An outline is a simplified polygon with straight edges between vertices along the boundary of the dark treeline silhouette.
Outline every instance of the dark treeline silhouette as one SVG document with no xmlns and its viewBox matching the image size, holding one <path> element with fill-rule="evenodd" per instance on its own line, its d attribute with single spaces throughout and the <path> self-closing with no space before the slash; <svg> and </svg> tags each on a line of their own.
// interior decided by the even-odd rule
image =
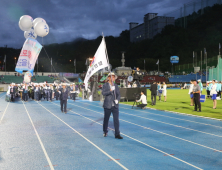
<svg viewBox="0 0 222 170">
<path fill-rule="evenodd" d="M 202 16 L 199 11 L 186 17 L 186 25 L 184 29 L 183 18 L 177 19 L 175 26 L 169 25 L 164 28 L 161 33 L 157 35 L 152 39 L 148 39 L 135 43 L 130 43 L 130 34 L 128 30 L 122 31 L 118 37 L 109 36 L 105 37 L 110 64 L 111 64 L 113 68 L 121 66 L 121 51 L 125 51 L 126 66 L 132 67 L 137 66 L 143 69 L 145 59 L 146 65 L 146 70 L 157 70 L 157 66 L 156 63 L 159 58 L 160 62 L 160 71 L 171 71 L 170 55 L 171 56 L 175 55 L 180 57 L 180 64 L 192 63 L 193 59 L 193 51 L 196 51 L 198 55 L 198 60 L 200 60 L 200 51 L 206 48 L 208 53 L 209 58 L 218 55 L 218 51 L 219 43 L 222 43 L 222 5 L 217 4 L 212 7 L 208 7 L 204 9 L 204 13 Z M 52 57 L 54 66 L 57 72 L 74 72 L 74 67 L 73 60 L 76 59 L 77 66 L 76 71 L 80 73 L 87 70 L 85 64 L 87 58 L 93 57 L 103 37 L 100 36 L 93 40 L 90 40 L 79 38 L 71 42 L 46 45 L 45 48 L 50 58 Z M 2 47 L 0 50 L 0 67 L 3 63 L 3 59 L 5 54 L 7 55 L 7 70 L 13 71 L 16 65 L 8 63 L 14 63 L 14 57 L 18 57 L 21 49 L 15 49 Z M 43 48 L 39 56 L 39 64 L 38 71 L 51 71 L 50 61 L 46 55 L 45 51 Z"/>
</svg>

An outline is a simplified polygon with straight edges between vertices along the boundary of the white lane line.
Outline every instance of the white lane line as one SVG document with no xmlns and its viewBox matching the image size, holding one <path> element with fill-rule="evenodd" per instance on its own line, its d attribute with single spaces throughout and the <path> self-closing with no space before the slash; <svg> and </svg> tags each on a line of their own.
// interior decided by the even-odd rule
<svg viewBox="0 0 222 170">
<path fill-rule="evenodd" d="M 64 121 L 57 116 L 42 105 L 41 104 L 37 102 L 38 104 L 44 108 L 54 116 L 70 128 L 76 133 L 79 135 L 95 147 L 104 154 L 111 159 L 116 163 L 123 168 L 123 169 L 128 170 L 128 169 L 114 158 L 107 153 L 103 150 L 100 148 L 95 144 L 80 133 Z"/>
<path fill-rule="evenodd" d="M 1 123 L 3 119 L 5 114 L 8 107 L 9 103 L 8 103 L 2 116 L 0 120 L 0 124 Z"/>
<path fill-rule="evenodd" d="M 0 97 L 0 99 L 5 96 L 6 95 L 4 95 Z"/>
<path fill-rule="evenodd" d="M 164 154 L 173 158 L 186 164 L 200 170 L 204 170 L 194 165 L 189 163 L 174 156 L 169 154 L 170 153 L 167 153 L 154 147 L 143 142 L 136 139 L 125 134 L 121 132 L 121 135 L 125 136 L 144 145 L 149 147 Z M 72 112 L 91 121 L 92 121 L 102 126 L 103 126 L 102 124 L 95 121 L 80 114 L 70 110 Z M 60 107 L 58 104 L 52 103 L 52 104 L 56 105 Z M 115 131 L 115 130 L 109 127 L 110 130 Z"/>
<path fill-rule="evenodd" d="M 152 110 L 162 111 L 171 113 L 183 115 L 188 116 L 196 117 L 200 118 L 209 119 L 213 120 L 222 121 L 222 119 L 214 118 L 210 117 L 202 116 L 191 114 L 178 112 L 166 110 L 161 110 L 149 107 L 146 107 Z M 132 105 L 120 103 L 123 105 L 125 105 L 132 106 Z"/>
<path fill-rule="evenodd" d="M 24 106 L 28 116 L 30 120 L 35 132 L 41 146 L 47 160 L 50 168 L 52 170 L 54 170 L 54 168 L 48 155 L 44 146 L 38 133 L 31 118 L 27 109 L 23 101 L 22 102 Z"/>
<path fill-rule="evenodd" d="M 216 152 L 221 152 L 222 154 L 222 150 L 220 150 L 206 146 L 195 142 L 193 142 L 189 140 L 184 139 L 176 136 L 165 133 L 151 128 L 144 126 L 134 123 L 121 119 L 118 120 L 120 120 L 128 123 L 131 124 L 141 127 L 145 129 L 146 129 L 157 132 L 158 133 L 160 133 L 174 138 L 178 139 L 194 144 L 205 148 L 210 149 Z M 104 114 L 93 110 L 88 109 L 86 110 L 89 110 L 103 115 Z M 70 105 L 72 105 L 83 108 L 84 109 L 86 109 L 86 108 L 72 104 Z"/>
<path fill-rule="evenodd" d="M 222 136 L 210 133 L 197 130 L 189 128 L 188 128 L 181 126 L 172 124 L 165 122 L 160 121 L 153 119 L 148 118 L 140 116 L 127 113 L 120 111 L 122 113 L 136 117 L 139 117 L 140 118 L 149 120 L 157 122 L 164 124 L 165 124 L 181 128 L 193 131 L 196 131 L 197 132 L 206 134 L 218 137 L 222 137 Z M 95 106 L 93 105 L 91 106 L 97 107 L 99 106 Z M 99 107 L 99 108 L 103 109 L 100 107 Z M 77 106 L 76 104 L 75 106 Z M 78 107 L 80 107 L 79 105 Z"/>
<path fill-rule="evenodd" d="M 209 126 L 217 127 L 218 128 L 222 128 L 222 126 L 218 126 L 210 124 L 203 123 L 189 120 L 185 119 L 182 119 L 169 116 L 158 114 L 152 113 L 148 111 L 149 112 L 144 111 L 140 110 L 142 111 L 139 110 L 135 110 L 143 113 L 146 113 L 159 116 L 166 117 L 174 119 L 186 121 L 194 123 L 201 124 Z M 130 110 L 133 110 L 128 108 L 123 107 L 122 108 Z M 122 103 L 121 105 L 123 105 Z"/>
<path fill-rule="evenodd" d="M 142 111 L 139 110 L 135 110 L 143 113 L 146 113 L 159 116 L 166 117 L 174 119 L 186 121 L 194 123 L 201 124 L 214 127 L 221 128 L 222 128 L 222 126 L 218 126 L 210 124 L 203 123 L 189 120 L 185 119 L 182 119 L 169 116 L 158 114 L 153 113 L 144 111 L 140 110 Z M 128 108 L 123 107 L 122 108 L 130 110 L 133 110 Z M 132 105 L 122 104 L 120 105 L 125 105 L 130 106 Z M 188 116 L 189 115 L 183 114 L 184 115 Z M 94 106 L 96 107 L 97 107 L 99 106 Z M 92 104 L 88 104 L 90 105 Z M 203 118 L 202 116 L 201 118 Z M 95 105 L 92 105 L 93 106 Z"/>
</svg>

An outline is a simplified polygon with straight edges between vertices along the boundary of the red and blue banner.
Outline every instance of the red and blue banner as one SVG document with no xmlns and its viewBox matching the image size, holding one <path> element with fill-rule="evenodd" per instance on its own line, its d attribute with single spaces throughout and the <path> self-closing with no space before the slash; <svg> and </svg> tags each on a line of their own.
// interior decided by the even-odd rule
<svg viewBox="0 0 222 170">
<path fill-rule="evenodd" d="M 19 57 L 18 61 L 16 65 L 15 71 L 21 73 L 22 75 L 23 71 L 28 71 L 32 73 L 33 76 L 33 73 L 36 61 L 42 48 L 42 45 L 36 40 L 31 38 L 27 38 L 24 44 Z"/>
</svg>

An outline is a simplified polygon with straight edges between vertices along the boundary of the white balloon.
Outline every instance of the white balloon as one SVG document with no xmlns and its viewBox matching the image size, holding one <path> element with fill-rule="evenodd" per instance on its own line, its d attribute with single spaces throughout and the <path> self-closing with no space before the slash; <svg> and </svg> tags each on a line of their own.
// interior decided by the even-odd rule
<svg viewBox="0 0 222 170">
<path fill-rule="evenodd" d="M 37 38 L 37 34 L 35 33 L 33 29 L 28 30 L 30 31 L 26 31 L 24 32 L 24 36 L 26 39 L 29 38 L 36 39 Z"/>
<path fill-rule="evenodd" d="M 23 31 L 28 31 L 33 25 L 33 20 L 31 16 L 27 15 L 23 15 L 20 19 L 19 24 L 20 26 Z"/>
<path fill-rule="evenodd" d="M 47 23 L 46 22 L 43 18 L 35 18 L 33 22 L 33 26 L 34 28 L 36 23 L 37 24 L 39 22 Z"/>
<path fill-rule="evenodd" d="M 23 31 L 23 29 L 20 24 L 20 21 L 18 24 L 20 29 Z"/>
<path fill-rule="evenodd" d="M 19 22 L 18 24 L 19 28 L 23 31 L 24 30 L 21 26 Z M 28 31 L 34 28 L 32 26 L 31 28 L 26 31 Z"/>
<path fill-rule="evenodd" d="M 47 25 L 48 24 L 43 22 L 39 22 L 35 24 L 34 30 L 37 35 L 41 37 L 42 37 L 46 36 L 49 32 L 49 26 Z"/>
</svg>

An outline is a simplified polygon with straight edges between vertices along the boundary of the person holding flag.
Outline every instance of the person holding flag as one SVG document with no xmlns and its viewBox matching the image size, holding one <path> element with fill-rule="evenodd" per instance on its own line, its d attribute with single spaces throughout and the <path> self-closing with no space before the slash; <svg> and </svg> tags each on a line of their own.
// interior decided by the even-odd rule
<svg viewBox="0 0 222 170">
<path fill-rule="evenodd" d="M 103 107 L 104 107 L 104 114 L 103 129 L 104 135 L 102 136 L 106 137 L 108 133 L 108 124 L 111 113 L 113 114 L 113 118 L 115 130 L 115 138 L 120 139 L 124 139 L 122 138 L 124 137 L 120 136 L 119 125 L 119 109 L 120 93 L 118 85 L 114 83 L 115 79 L 117 79 L 117 76 L 113 73 L 109 73 L 108 76 L 108 82 L 103 85 L 102 91 L 102 95 L 105 96 Z"/>
<path fill-rule="evenodd" d="M 108 124 L 111 113 L 113 114 L 115 130 L 115 138 L 122 139 L 124 139 L 120 136 L 119 125 L 119 108 L 120 92 L 117 84 L 113 83 L 117 77 L 115 74 L 110 72 L 108 75 L 108 82 L 103 85 L 102 90 L 102 95 L 105 96 L 104 105 L 103 103 L 104 111 L 104 116 L 103 129 L 104 135 L 102 136 L 106 137 L 108 133 Z M 110 68 L 109 65 L 108 55 L 104 36 L 103 35 L 102 41 L 95 54 L 91 62 L 87 72 L 84 81 L 86 91 L 88 88 L 88 81 L 93 74 L 102 69 L 107 67 Z M 94 93 L 92 90 L 92 94 Z"/>
</svg>

